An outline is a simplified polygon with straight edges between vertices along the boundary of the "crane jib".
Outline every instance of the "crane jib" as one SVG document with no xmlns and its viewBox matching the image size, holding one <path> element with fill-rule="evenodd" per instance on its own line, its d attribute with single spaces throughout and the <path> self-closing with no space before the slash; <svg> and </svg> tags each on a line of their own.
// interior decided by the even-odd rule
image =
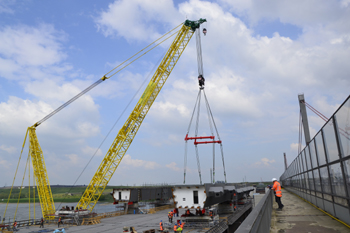
<svg viewBox="0 0 350 233">
<path fill-rule="evenodd" d="M 91 210 L 92 211 L 114 173 L 132 142 L 148 112 L 162 88 L 173 69 L 186 47 L 194 33 L 195 29 L 198 28 L 201 23 L 206 21 L 202 19 L 198 21 L 186 21 L 179 31 L 149 83 L 135 107 L 119 132 L 96 172 L 76 207 Z"/>
</svg>

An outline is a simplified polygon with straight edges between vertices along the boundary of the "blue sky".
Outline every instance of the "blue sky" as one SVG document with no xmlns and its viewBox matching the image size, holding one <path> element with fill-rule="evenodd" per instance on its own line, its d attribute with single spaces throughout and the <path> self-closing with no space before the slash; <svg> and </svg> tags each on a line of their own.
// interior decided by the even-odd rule
<svg viewBox="0 0 350 233">
<path fill-rule="evenodd" d="M 228 182 L 241 182 L 245 176 L 248 181 L 269 180 L 282 174 L 284 169 L 283 152 L 287 153 L 288 161 L 292 161 L 297 154 L 299 108 L 297 97 L 299 93 L 304 93 L 307 102 L 329 118 L 349 94 L 350 26 L 350 1 L 256 1 L 252 0 L 184 1 L 141 1 L 12 1 L 0 0 L 0 173 L 2 186 L 11 184 L 27 127 L 32 125 L 98 79 L 110 70 L 168 31 L 187 19 L 206 18 L 207 35 L 202 37 L 202 46 L 206 91 L 223 144 Z M 109 80 L 105 81 L 86 95 L 38 127 L 37 134 L 43 150 L 51 184 L 72 184 L 78 176 L 144 80 L 148 77 L 170 44 L 169 40 Z M 110 183 L 114 185 L 125 184 L 164 183 L 179 184 L 183 181 L 184 139 L 198 90 L 195 40 L 193 37 L 147 116 L 133 142 Z M 88 184 L 118 131 L 137 102 L 135 98 L 80 179 L 77 184 Z M 212 145 L 203 145 L 199 149 L 203 181 L 209 182 L 209 171 L 212 165 Z M 193 144 L 189 144 L 187 183 L 199 183 Z M 309 118 L 312 136 L 321 128 L 324 122 L 309 111 Z M 223 180 L 223 175 L 219 147 L 216 151 L 216 180 Z M 204 115 L 198 132 L 202 135 L 211 134 Z M 19 175 L 21 178 L 25 162 L 23 158 Z M 27 148 L 23 156 L 27 156 Z"/>
</svg>

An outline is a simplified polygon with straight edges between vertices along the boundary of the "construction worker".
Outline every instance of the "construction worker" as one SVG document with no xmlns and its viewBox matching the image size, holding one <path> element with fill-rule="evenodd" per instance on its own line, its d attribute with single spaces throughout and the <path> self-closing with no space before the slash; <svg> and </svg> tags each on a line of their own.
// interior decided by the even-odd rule
<svg viewBox="0 0 350 233">
<path fill-rule="evenodd" d="M 185 222 L 181 222 L 180 227 L 181 225 L 182 231 L 184 228 Z"/>
<path fill-rule="evenodd" d="M 173 211 L 169 212 L 171 213 L 173 219 L 175 217 L 175 213 Z"/>
<path fill-rule="evenodd" d="M 176 233 L 177 229 L 177 224 L 175 223 L 173 228 L 174 232 L 175 233 Z"/>
<path fill-rule="evenodd" d="M 281 202 L 282 192 L 280 183 L 278 182 L 276 178 L 274 178 L 272 179 L 273 185 L 271 189 L 274 190 L 275 194 L 275 201 L 276 201 L 278 205 L 278 209 L 276 209 L 280 211 L 282 210 L 284 206 Z"/>
<path fill-rule="evenodd" d="M 44 228 L 44 221 L 43 217 L 41 217 L 40 226 L 39 228 Z"/>
<path fill-rule="evenodd" d="M 13 229 L 17 229 L 17 221 L 15 219 L 15 222 L 13 224 Z"/>
<path fill-rule="evenodd" d="M 62 220 L 60 216 L 59 218 L 58 223 L 58 229 L 60 225 L 61 223 L 62 225 Z"/>
<path fill-rule="evenodd" d="M 183 230 L 181 226 L 178 226 L 177 230 L 175 230 L 179 233 L 182 233 L 182 229 Z"/>
<path fill-rule="evenodd" d="M 164 230 L 162 221 L 161 219 L 159 225 L 160 228 L 160 232 L 164 232 L 162 231 Z"/>
<path fill-rule="evenodd" d="M 169 223 L 172 223 L 172 216 L 171 212 L 168 212 L 168 217 Z"/>
</svg>

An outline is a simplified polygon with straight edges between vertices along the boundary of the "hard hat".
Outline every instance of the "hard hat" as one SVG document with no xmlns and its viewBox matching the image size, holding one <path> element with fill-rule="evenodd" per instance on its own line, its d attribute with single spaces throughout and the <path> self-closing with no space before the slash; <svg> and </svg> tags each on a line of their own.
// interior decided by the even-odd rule
<svg viewBox="0 0 350 233">
<path fill-rule="evenodd" d="M 274 178 L 273 177 L 272 182 L 277 181 L 277 180 L 278 179 Z"/>
</svg>

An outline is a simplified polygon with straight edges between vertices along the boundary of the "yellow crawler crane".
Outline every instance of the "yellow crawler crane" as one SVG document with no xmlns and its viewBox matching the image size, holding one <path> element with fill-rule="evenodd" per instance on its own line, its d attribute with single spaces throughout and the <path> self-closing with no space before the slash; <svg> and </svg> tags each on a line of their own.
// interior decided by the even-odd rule
<svg viewBox="0 0 350 233">
<path fill-rule="evenodd" d="M 32 160 L 33 167 L 34 171 L 35 180 L 37 185 L 38 194 L 41 206 L 42 214 L 45 219 L 54 219 L 55 208 L 48 176 L 43 154 L 36 134 L 36 129 L 33 125 L 32 127 L 28 127 L 29 137 L 29 153 Z"/>
<path fill-rule="evenodd" d="M 77 205 L 78 208 L 86 209 L 92 211 L 103 192 L 132 142 L 146 115 L 163 86 L 186 47 L 194 33 L 196 29 L 198 29 L 202 23 L 207 21 L 204 18 L 197 21 L 186 20 L 179 31 L 152 78 L 144 92 L 135 107 L 119 132 L 100 165 Z"/>
</svg>

